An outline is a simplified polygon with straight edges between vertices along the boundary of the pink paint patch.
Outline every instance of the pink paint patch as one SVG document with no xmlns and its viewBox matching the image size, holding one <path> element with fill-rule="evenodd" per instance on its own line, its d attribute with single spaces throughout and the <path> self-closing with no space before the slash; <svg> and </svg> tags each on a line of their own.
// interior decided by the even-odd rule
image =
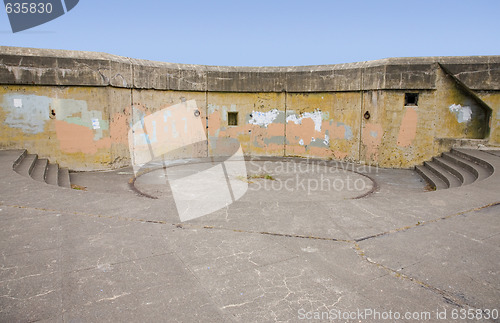
<svg viewBox="0 0 500 323">
<path fill-rule="evenodd" d="M 113 117 L 111 122 L 110 129 L 110 135 L 112 143 L 121 143 L 125 144 L 128 143 L 129 117 L 124 114 L 116 113 Z"/>
<path fill-rule="evenodd" d="M 105 138 L 98 141 L 94 141 L 94 131 L 84 126 L 68 123 L 64 121 L 55 120 L 55 125 L 57 137 L 60 143 L 60 147 L 63 152 L 70 153 L 74 153 L 95 154 L 99 148 L 108 148 L 111 146 L 111 142 L 110 138 Z"/>
<path fill-rule="evenodd" d="M 413 108 L 407 108 L 406 112 L 404 116 L 401 124 L 397 142 L 398 146 L 405 147 L 409 147 L 412 143 L 416 136 L 417 124 L 418 116 L 416 110 Z"/>
<path fill-rule="evenodd" d="M 365 124 L 363 128 L 362 137 L 362 141 L 366 148 L 366 159 L 374 161 L 378 161 L 378 150 L 382 140 L 383 130 L 381 124 Z"/>
</svg>

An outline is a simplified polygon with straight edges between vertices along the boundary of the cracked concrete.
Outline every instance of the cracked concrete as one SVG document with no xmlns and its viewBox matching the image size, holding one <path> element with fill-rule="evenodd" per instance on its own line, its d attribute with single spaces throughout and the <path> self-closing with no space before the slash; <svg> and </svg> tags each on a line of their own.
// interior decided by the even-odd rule
<svg viewBox="0 0 500 323">
<path fill-rule="evenodd" d="M 418 182 L 411 171 L 382 170 L 369 176 L 377 182 L 378 190 L 360 199 L 307 199 L 287 198 L 284 192 L 249 191 L 243 199 L 205 217 L 180 223 L 173 206 L 160 199 L 154 200 L 138 196 L 128 189 L 126 171 L 92 174 L 85 192 L 46 185 L 21 176 L 11 170 L 16 151 L 2 151 L 0 155 L 0 260 L 0 321 L 10 322 L 123 321 L 241 322 L 300 321 L 301 313 L 325 313 L 371 309 L 396 312 L 431 312 L 433 322 L 437 311 L 447 311 L 448 319 L 454 309 L 500 309 L 499 267 L 500 231 L 499 177 L 497 173 L 484 181 L 460 188 L 424 193 L 423 183 Z M 85 184 L 85 174 L 77 174 L 72 180 L 80 178 L 79 184 Z M 362 321 L 381 321 L 365 317 Z M 273 199 L 271 194 L 280 194 L 279 198 Z"/>
</svg>

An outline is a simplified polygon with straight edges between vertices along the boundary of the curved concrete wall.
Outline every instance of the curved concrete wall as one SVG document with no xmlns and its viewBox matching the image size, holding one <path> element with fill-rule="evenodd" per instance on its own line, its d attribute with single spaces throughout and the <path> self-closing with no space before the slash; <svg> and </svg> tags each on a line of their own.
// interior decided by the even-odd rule
<svg viewBox="0 0 500 323">
<path fill-rule="evenodd" d="M 0 47 L 0 116 L 1 124 L 0 148 L 25 148 L 64 166 L 80 170 L 116 168 L 130 163 L 128 131 L 135 120 L 179 103 L 194 100 L 210 143 L 206 150 L 196 151 L 198 155 L 224 154 L 224 147 L 217 147 L 218 138 L 234 138 L 239 140 L 246 155 L 256 155 L 319 157 L 362 162 L 390 167 L 412 167 L 448 148 L 442 138 L 487 138 L 490 144 L 500 145 L 500 56 L 403 58 L 393 58 L 361 63 L 298 67 L 226 67 L 174 64 L 133 59 L 101 53 L 4 47 Z M 158 131 L 149 135 L 161 136 L 168 127 L 156 123 L 162 120 L 153 120 Z M 418 104 L 405 103 L 405 94 L 418 94 Z M 228 125 L 228 116 L 232 112 L 236 119 L 237 125 Z M 190 157 L 194 152 L 181 152 L 178 157 Z"/>
</svg>

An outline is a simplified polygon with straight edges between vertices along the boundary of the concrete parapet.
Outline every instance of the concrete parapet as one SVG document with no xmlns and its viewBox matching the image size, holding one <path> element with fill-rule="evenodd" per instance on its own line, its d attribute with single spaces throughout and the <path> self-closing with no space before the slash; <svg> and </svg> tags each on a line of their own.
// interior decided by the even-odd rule
<svg viewBox="0 0 500 323">
<path fill-rule="evenodd" d="M 500 90 L 500 56 L 391 58 L 365 62 L 330 65 L 286 67 L 242 67 L 210 66 L 167 63 L 128 58 L 104 53 L 60 50 L 37 49 L 0 46 L 0 84 L 60 85 L 69 86 L 110 86 L 128 88 L 187 91 L 239 92 L 318 92 L 341 91 L 417 89 L 435 89 L 437 62 L 447 67 L 452 73 L 472 90 Z"/>
<path fill-rule="evenodd" d="M 372 61 L 331 65 L 280 67 L 234 67 L 194 65 L 158 62 L 129 58 L 103 53 L 9 47 L 0 47 L 0 113 L 1 127 L 0 148 L 23 148 L 72 169 L 106 169 L 127 165 L 130 161 L 127 133 L 132 121 L 187 100 L 195 100 L 209 142 L 215 143 L 219 138 L 233 138 L 239 140 L 246 155 L 318 157 L 361 162 L 389 167 L 413 167 L 449 148 L 442 139 L 484 139 L 491 145 L 500 145 L 500 56 L 390 58 Z M 206 150 L 207 155 L 216 154 L 219 148 Z M 157 131 L 166 131 L 166 124 Z"/>
</svg>

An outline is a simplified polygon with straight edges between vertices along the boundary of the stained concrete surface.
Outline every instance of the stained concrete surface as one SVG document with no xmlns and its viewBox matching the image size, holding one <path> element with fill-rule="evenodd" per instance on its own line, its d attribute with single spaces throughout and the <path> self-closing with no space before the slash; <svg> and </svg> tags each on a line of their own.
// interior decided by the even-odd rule
<svg viewBox="0 0 500 323">
<path fill-rule="evenodd" d="M 371 192 L 375 187 L 374 182 L 368 177 L 347 169 L 312 163 L 299 163 L 291 161 L 251 161 L 246 163 L 247 176 L 241 175 L 233 180 L 248 184 L 248 191 L 239 201 L 262 201 L 271 200 L 277 202 L 282 202 L 298 200 L 310 201 L 339 200 L 358 198 Z M 173 177 L 182 178 L 190 174 L 208 171 L 217 167 L 218 163 L 198 163 L 171 167 L 166 171 L 162 169 L 155 170 L 138 177 L 134 184 L 139 191 L 158 198 L 172 198 L 172 192 L 168 183 Z M 240 161 L 234 161 L 230 164 L 240 164 Z"/>
<path fill-rule="evenodd" d="M 498 310 L 500 306 L 499 275 L 500 261 L 498 175 L 463 188 L 424 193 L 424 184 L 410 171 L 383 171 L 368 174 L 378 185 L 378 190 L 361 199 L 286 200 L 281 202 L 272 199 L 273 194 L 284 195 L 281 191 L 247 192 L 267 199 L 242 199 L 216 212 L 191 221 L 180 223 L 174 206 L 160 199 L 152 200 L 128 191 L 128 170 L 99 174 L 90 180 L 87 191 L 71 190 L 43 184 L 21 176 L 12 170 L 12 164 L 20 152 L 3 150 L 0 154 L 0 251 L 2 260 L 0 270 L 0 321 L 9 322 L 181 321 L 232 322 L 298 321 L 326 313 L 332 321 L 385 321 L 372 316 L 356 317 L 352 319 L 334 319 L 333 313 L 373 310 L 386 313 L 430 313 L 432 321 L 438 321 L 435 313 L 445 311 L 449 322 L 453 312 L 465 309 Z M 84 176 L 93 174 L 79 174 L 82 186 Z M 114 193 L 107 191 L 110 186 L 116 189 Z"/>
</svg>

